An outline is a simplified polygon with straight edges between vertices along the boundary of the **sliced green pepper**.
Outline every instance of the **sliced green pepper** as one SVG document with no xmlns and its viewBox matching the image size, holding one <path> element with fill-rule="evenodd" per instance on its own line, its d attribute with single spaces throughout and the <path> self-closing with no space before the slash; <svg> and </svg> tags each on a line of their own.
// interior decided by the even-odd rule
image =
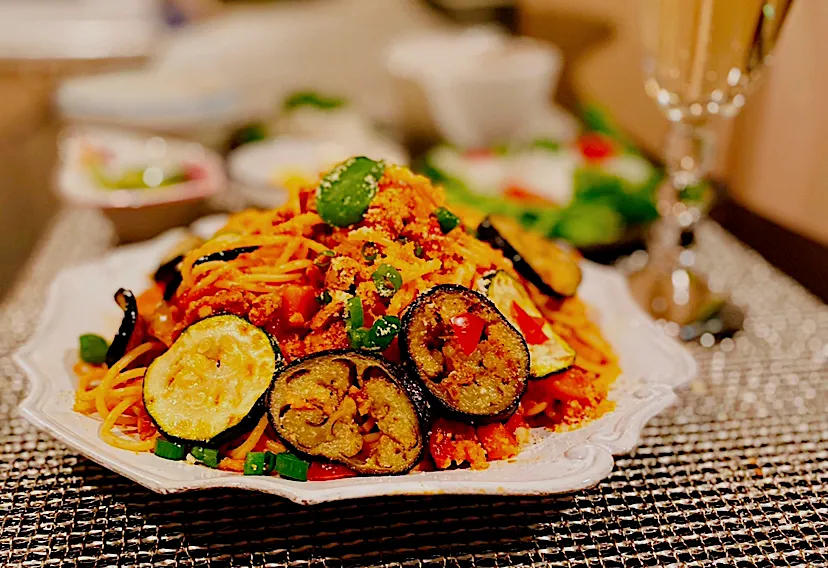
<svg viewBox="0 0 828 568">
<path fill-rule="evenodd" d="M 80 336 L 79 340 L 80 346 L 80 357 L 85 362 L 93 364 L 101 364 L 105 362 L 107 350 L 109 346 L 106 340 L 100 336 L 95 334 L 85 334 Z"/>
<path fill-rule="evenodd" d="M 220 461 L 218 448 L 208 448 L 196 446 L 191 449 L 190 453 L 197 461 L 211 468 L 217 468 Z"/>
<path fill-rule="evenodd" d="M 246 455 L 243 471 L 244 475 L 267 475 L 272 469 L 271 463 L 266 454 L 270 452 L 251 452 Z"/>
<path fill-rule="evenodd" d="M 346 317 L 348 328 L 354 330 L 362 327 L 364 322 L 364 312 L 361 299 L 357 296 L 355 296 L 346 300 Z"/>
<path fill-rule="evenodd" d="M 331 259 L 336 256 L 335 252 L 331 250 L 326 250 L 319 253 L 314 260 L 314 265 L 323 270 L 325 270 L 329 267 L 331 263 Z"/>
<path fill-rule="evenodd" d="M 336 167 L 324 176 L 318 187 L 317 194 L 317 210 L 320 216 L 327 224 L 338 227 L 346 227 L 360 222 L 371 201 L 378 191 L 379 181 L 383 174 L 385 166 L 383 162 L 377 162 L 364 157 L 356 157 L 345 161 Z"/>
<path fill-rule="evenodd" d="M 369 331 L 363 327 L 348 330 L 349 341 L 351 348 L 356 349 L 363 348 L 367 348 L 369 343 Z"/>
<path fill-rule="evenodd" d="M 448 209 L 442 207 L 437 209 L 434 213 L 439 223 L 441 230 L 444 234 L 448 233 L 459 225 L 460 221 L 458 217 Z"/>
<path fill-rule="evenodd" d="M 281 453 L 275 456 L 274 470 L 282 477 L 299 481 L 307 481 L 307 475 L 309 467 L 309 463 L 289 453 Z"/>
<path fill-rule="evenodd" d="M 386 264 L 382 264 L 372 273 L 372 279 L 380 296 L 386 298 L 393 296 L 396 291 L 402 286 L 403 280 L 401 275 L 397 269 L 390 265 Z"/>
<path fill-rule="evenodd" d="M 376 243 L 366 241 L 362 247 L 362 255 L 365 260 L 369 262 L 373 262 L 377 257 L 379 253 Z"/>
<path fill-rule="evenodd" d="M 390 345 L 398 334 L 401 328 L 401 322 L 399 318 L 395 316 L 386 315 L 379 318 L 375 321 L 368 333 L 368 343 L 367 347 L 374 349 L 384 350 Z"/>
<path fill-rule="evenodd" d="M 184 446 L 160 438 L 156 440 L 155 455 L 162 458 L 176 461 L 183 460 L 186 456 L 188 452 Z"/>
</svg>

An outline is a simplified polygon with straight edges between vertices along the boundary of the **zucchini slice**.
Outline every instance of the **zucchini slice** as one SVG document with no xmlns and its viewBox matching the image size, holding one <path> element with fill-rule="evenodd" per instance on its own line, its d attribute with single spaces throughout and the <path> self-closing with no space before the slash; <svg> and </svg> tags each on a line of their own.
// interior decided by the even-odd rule
<svg viewBox="0 0 828 568">
<path fill-rule="evenodd" d="M 569 368 L 575 361 L 575 352 L 567 343 L 554 332 L 550 323 L 544 319 L 521 282 L 503 270 L 499 270 L 489 277 L 481 279 L 481 285 L 487 296 L 504 316 L 515 326 L 526 339 L 530 356 L 530 373 L 532 379 L 540 379 Z"/>
<path fill-rule="evenodd" d="M 408 376 L 402 368 L 373 353 L 355 350 L 332 350 L 319 352 L 294 361 L 277 375 L 269 392 L 267 404 L 270 424 L 284 441 L 300 453 L 340 462 L 358 473 L 374 475 L 406 473 L 418 462 L 426 445 L 428 409 L 424 393 L 419 384 Z"/>
<path fill-rule="evenodd" d="M 575 295 L 582 278 L 582 274 L 576 253 L 563 245 L 526 230 L 513 219 L 500 216 L 488 216 L 480 224 L 477 229 L 478 238 L 489 243 L 494 247 L 501 250 L 505 256 L 511 260 L 516 271 L 539 289 L 545 294 L 554 297 L 570 297 Z"/>
<path fill-rule="evenodd" d="M 404 314 L 400 338 L 400 350 L 412 370 L 435 399 L 452 414 L 464 421 L 487 421 L 508 417 L 515 409 L 526 388 L 529 375 L 529 352 L 524 338 L 502 315 L 491 301 L 478 293 L 458 285 L 439 285 L 420 295 Z"/>
<path fill-rule="evenodd" d="M 188 327 L 168 350 L 153 361 L 146 373 L 143 383 L 143 400 L 148 413 L 160 430 L 168 439 L 205 446 L 216 445 L 231 437 L 246 426 L 260 418 L 264 411 L 264 398 L 276 372 L 283 367 L 283 358 L 275 339 L 264 331 L 238 316 L 225 314 L 207 318 Z"/>
</svg>

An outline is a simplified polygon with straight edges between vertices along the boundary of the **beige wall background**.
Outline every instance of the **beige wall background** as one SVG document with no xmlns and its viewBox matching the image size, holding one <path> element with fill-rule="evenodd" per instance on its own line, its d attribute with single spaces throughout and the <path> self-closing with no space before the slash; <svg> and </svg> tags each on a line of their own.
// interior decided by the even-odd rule
<svg viewBox="0 0 828 568">
<path fill-rule="evenodd" d="M 824 38 L 828 25 L 828 2 L 821 0 L 801 0 L 795 4 L 775 54 L 773 64 L 750 97 L 743 113 L 732 123 L 721 122 L 715 126 L 720 135 L 718 162 L 714 174 L 726 181 L 734 198 L 756 212 L 824 244 L 828 244 L 828 103 L 828 43 Z M 636 2 L 632 0 L 519 0 L 521 29 L 529 35 L 550 40 L 563 48 L 568 62 L 564 88 L 559 95 L 565 104 L 580 98 L 599 102 L 609 110 L 624 129 L 649 151 L 658 153 L 667 129 L 667 122 L 644 93 Z"/>
</svg>

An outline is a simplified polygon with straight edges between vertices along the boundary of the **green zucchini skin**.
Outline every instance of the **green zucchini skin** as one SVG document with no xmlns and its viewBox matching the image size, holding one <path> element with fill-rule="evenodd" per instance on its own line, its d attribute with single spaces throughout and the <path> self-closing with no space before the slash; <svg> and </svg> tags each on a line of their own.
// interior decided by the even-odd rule
<svg viewBox="0 0 828 568">
<path fill-rule="evenodd" d="M 211 438 L 207 439 L 177 435 L 166 428 L 150 409 L 152 405 L 147 398 L 146 378 L 152 371 L 152 366 L 156 364 L 158 358 L 151 364 L 146 373 L 142 398 L 148 414 L 159 431 L 167 440 L 184 445 L 196 445 L 213 448 L 231 440 L 245 431 L 250 429 L 256 425 L 266 410 L 267 393 L 274 377 L 279 373 L 284 366 L 284 358 L 276 338 L 262 329 L 249 322 L 246 318 L 233 314 L 222 314 L 214 315 L 194 323 L 187 327 L 175 342 L 177 343 L 193 326 L 217 318 L 235 318 L 264 334 L 274 355 L 274 369 L 267 386 L 253 404 L 242 419 Z M 170 350 L 176 348 L 174 343 Z"/>
<path fill-rule="evenodd" d="M 529 376 L 529 353 L 527 344 L 523 336 L 485 295 L 457 284 L 443 284 L 434 287 L 419 295 L 416 300 L 409 305 L 402 318 L 402 326 L 399 336 L 400 353 L 409 372 L 422 383 L 432 404 L 443 409 L 443 414 L 453 419 L 467 423 L 480 424 L 496 421 L 505 420 L 515 412 L 526 389 Z M 500 410 L 492 413 L 472 413 L 459 408 L 431 387 L 431 380 L 421 372 L 421 366 L 412 350 L 412 328 L 416 318 L 421 316 L 421 309 L 429 303 L 438 300 L 441 295 L 459 295 L 481 306 L 505 326 L 505 330 L 519 343 L 519 349 L 517 365 L 521 370 L 513 378 L 517 384 L 517 388 L 511 401 Z"/>
<path fill-rule="evenodd" d="M 267 410 L 269 423 L 282 442 L 296 454 L 311 460 L 326 459 L 346 465 L 363 475 L 401 475 L 407 473 L 421 461 L 428 445 L 428 437 L 432 415 L 432 411 L 426 394 L 418 380 L 410 376 L 405 368 L 386 359 L 375 352 L 359 349 L 334 349 L 317 352 L 294 360 L 275 375 L 265 403 Z M 420 451 L 407 467 L 398 471 L 373 471 L 356 469 L 352 462 L 311 453 L 292 443 L 286 435 L 278 416 L 274 416 L 273 404 L 277 402 L 276 388 L 280 378 L 289 376 L 291 372 L 310 363 L 328 358 L 351 358 L 355 356 L 374 361 L 376 365 L 386 370 L 389 378 L 406 396 L 418 420 L 420 442 Z"/>
<path fill-rule="evenodd" d="M 555 333 L 550 324 L 546 322 L 543 326 L 543 331 L 549 339 L 544 343 L 536 345 L 527 345 L 530 356 L 530 378 L 534 380 L 546 378 L 556 373 L 566 370 L 574 364 L 575 352 L 566 342 Z M 501 269 L 492 274 L 482 277 L 479 282 L 487 296 L 507 320 L 511 320 L 510 311 L 511 301 L 521 300 L 519 304 L 528 312 L 534 317 L 542 316 L 521 283 L 511 275 Z M 509 290 L 509 297 L 497 295 L 505 288 Z M 553 362 L 548 361 L 544 362 L 547 355 L 551 356 Z"/>
</svg>

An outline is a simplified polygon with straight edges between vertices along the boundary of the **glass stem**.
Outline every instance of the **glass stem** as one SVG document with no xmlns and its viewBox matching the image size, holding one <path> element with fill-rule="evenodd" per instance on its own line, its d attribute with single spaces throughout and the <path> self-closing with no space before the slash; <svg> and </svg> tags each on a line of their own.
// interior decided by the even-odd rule
<svg viewBox="0 0 828 568">
<path fill-rule="evenodd" d="M 665 146 L 666 179 L 658 189 L 657 206 L 661 218 L 653 227 L 653 233 L 650 238 L 649 251 L 650 265 L 664 273 L 670 273 L 679 261 L 679 254 L 681 250 L 681 233 L 686 230 L 691 230 L 701 215 L 698 204 L 681 202 L 681 196 L 685 189 L 699 183 L 708 172 L 713 150 L 713 136 L 704 123 L 691 123 L 677 122 L 672 124 Z"/>
</svg>

